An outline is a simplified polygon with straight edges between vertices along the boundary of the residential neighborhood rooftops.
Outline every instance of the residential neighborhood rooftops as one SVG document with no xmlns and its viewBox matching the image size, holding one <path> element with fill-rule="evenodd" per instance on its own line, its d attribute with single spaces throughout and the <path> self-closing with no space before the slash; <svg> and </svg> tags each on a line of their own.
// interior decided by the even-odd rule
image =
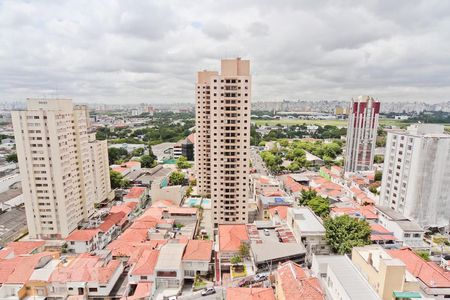
<svg viewBox="0 0 450 300">
<path fill-rule="evenodd" d="M 299 230 L 304 234 L 307 234 L 308 232 L 315 233 L 325 233 L 325 229 L 323 225 L 319 220 L 317 216 L 307 207 L 300 207 L 298 208 L 290 208 L 288 211 L 288 216 L 290 212 L 293 217 L 294 222 L 298 225 Z"/>
<path fill-rule="evenodd" d="M 70 234 L 66 238 L 67 241 L 89 241 L 93 239 L 100 231 L 99 229 L 81 229 L 79 230 L 75 230 Z"/>
<path fill-rule="evenodd" d="M 237 299 L 242 300 L 275 300 L 275 296 L 273 291 L 272 288 L 228 288 L 227 291 L 226 300 L 233 300 Z"/>
<path fill-rule="evenodd" d="M 159 252 L 160 251 L 149 248 L 147 249 L 142 249 L 142 250 L 136 263 L 132 268 L 129 274 L 137 276 L 153 274 L 154 269 L 156 265 L 158 258 Z"/>
<path fill-rule="evenodd" d="M 209 240 L 189 240 L 186 246 L 183 256 L 183 261 L 210 261 L 211 259 L 212 252 L 213 242 Z"/>
<path fill-rule="evenodd" d="M 243 241 L 248 241 L 249 237 L 247 231 L 247 226 L 243 224 L 238 224 L 234 225 L 220 225 L 218 230 L 219 234 L 219 251 L 238 251 L 240 246 Z"/>
<path fill-rule="evenodd" d="M 142 197 L 145 193 L 146 192 L 146 188 L 144 187 L 132 187 L 124 197 L 124 198 L 129 199 L 133 199 Z"/>
<path fill-rule="evenodd" d="M 450 272 L 446 271 L 433 262 L 427 262 L 420 257 L 416 254 L 410 249 L 405 248 L 403 249 L 387 250 L 388 254 L 395 258 L 397 258 L 404 262 L 408 271 L 414 276 L 424 283 L 427 286 L 431 288 L 450 288 Z"/>
<path fill-rule="evenodd" d="M 377 210 L 385 215 L 392 220 L 396 221 L 403 220 L 408 220 L 407 218 L 400 213 L 394 210 L 389 207 L 385 206 L 376 206 L 376 208 Z"/>
<path fill-rule="evenodd" d="M 317 300 L 321 300 L 325 299 L 325 295 L 321 289 L 320 284 L 318 279 L 310 276 L 297 264 L 291 261 L 288 261 L 284 263 L 279 265 L 277 269 L 277 279 L 280 285 L 283 294 L 285 299 L 300 299 Z"/>
<path fill-rule="evenodd" d="M 30 254 L 32 253 L 39 248 L 43 246 L 44 246 L 45 242 L 40 240 L 38 241 L 22 241 L 12 242 L 8 243 L 6 247 L 1 250 L 0 251 L 0 259 L 8 257 L 12 255 L 15 256 L 26 254 Z"/>
</svg>

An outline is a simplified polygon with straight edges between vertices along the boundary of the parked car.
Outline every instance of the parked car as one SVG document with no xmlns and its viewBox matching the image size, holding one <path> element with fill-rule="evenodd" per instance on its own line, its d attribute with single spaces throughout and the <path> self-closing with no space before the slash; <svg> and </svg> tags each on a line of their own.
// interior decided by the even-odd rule
<svg viewBox="0 0 450 300">
<path fill-rule="evenodd" d="M 256 274 L 254 277 L 254 281 L 258 282 L 260 281 L 264 281 L 268 279 L 268 276 L 265 274 Z"/>
<path fill-rule="evenodd" d="M 204 288 L 201 293 L 202 296 L 206 296 L 208 295 L 215 294 L 216 292 L 214 288 L 215 287 L 206 287 L 208 288 Z"/>
<path fill-rule="evenodd" d="M 264 235 L 269 236 L 270 235 L 270 231 L 268 229 L 264 229 Z"/>
<path fill-rule="evenodd" d="M 239 287 L 243 287 L 252 283 L 252 280 L 248 278 L 244 279 L 241 279 L 243 280 L 239 281 L 238 285 Z"/>
</svg>

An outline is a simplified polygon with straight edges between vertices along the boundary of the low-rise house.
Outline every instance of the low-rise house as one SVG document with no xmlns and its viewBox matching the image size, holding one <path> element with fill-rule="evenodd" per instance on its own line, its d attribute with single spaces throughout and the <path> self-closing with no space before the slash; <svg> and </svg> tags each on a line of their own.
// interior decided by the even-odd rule
<svg viewBox="0 0 450 300">
<path fill-rule="evenodd" d="M 144 281 L 138 282 L 134 290 L 134 293 L 128 295 L 124 297 L 120 298 L 120 300 L 135 300 L 150 299 L 154 291 L 154 286 L 152 282 Z"/>
<path fill-rule="evenodd" d="M 222 224 L 218 226 L 218 239 L 219 257 L 222 269 L 228 269 L 230 266 L 230 259 L 235 256 L 239 255 L 239 250 L 242 243 L 249 243 L 250 241 L 249 236 L 247 232 L 247 226 L 243 224 L 229 225 Z"/>
<path fill-rule="evenodd" d="M 5 259 L 10 259 L 20 255 L 29 254 L 35 254 L 43 251 L 45 246 L 45 241 L 38 240 L 36 241 L 23 241 L 11 242 L 6 245 L 6 247 L 0 250 L 0 260 Z"/>
<path fill-rule="evenodd" d="M 422 292 L 427 297 L 438 300 L 450 298 L 450 272 L 445 270 L 435 263 L 433 262 L 428 262 L 424 260 L 408 248 L 402 248 L 404 249 L 386 250 L 391 257 L 401 260 L 406 265 L 406 269 L 415 277 L 418 279 Z"/>
<path fill-rule="evenodd" d="M 394 248 L 398 246 L 397 239 L 393 234 L 394 233 L 389 231 L 381 225 L 379 224 L 370 224 L 371 230 L 371 240 L 373 244 L 381 245 L 385 248 Z"/>
<path fill-rule="evenodd" d="M 405 217 L 404 216 L 388 207 L 381 206 L 377 206 L 376 210 L 378 217 L 378 222 L 389 231 L 392 232 L 397 239 L 399 244 L 410 247 L 415 248 L 426 248 L 427 246 L 424 242 L 424 235 L 425 231 L 415 222 Z"/>
<path fill-rule="evenodd" d="M 297 264 L 291 261 L 288 261 L 279 265 L 275 273 L 276 291 L 276 298 L 279 300 L 302 299 L 315 300 L 325 300 L 325 295 L 321 288 L 320 283 L 318 279 L 310 275 L 308 271 L 302 268 Z"/>
<path fill-rule="evenodd" d="M 127 203 L 130 202 L 137 202 L 140 207 L 144 207 L 147 201 L 148 197 L 148 193 L 147 188 L 143 187 L 132 187 L 123 197 L 123 201 Z"/>
<path fill-rule="evenodd" d="M 335 300 L 347 299 L 350 300 L 381 300 L 377 293 L 366 280 L 353 264 L 347 256 L 341 256 L 335 255 L 331 256 L 317 255 L 313 255 L 311 270 L 314 276 L 320 280 L 322 288 L 326 295 L 326 299 Z"/>
<path fill-rule="evenodd" d="M 65 298 L 69 296 L 100 297 L 109 297 L 113 288 L 123 271 L 123 265 L 121 261 L 117 260 L 104 260 L 97 256 L 85 253 L 80 255 L 64 264 L 53 272 L 49 280 L 50 281 L 48 289 L 50 298 Z"/>
<path fill-rule="evenodd" d="M 20 255 L 13 258 L 0 260 L 0 299 L 22 299 L 26 297 L 28 292 L 26 286 L 35 269 L 44 268 L 53 258 L 52 253 L 44 253 L 28 255 Z"/>
<path fill-rule="evenodd" d="M 262 193 L 263 189 L 270 188 L 279 188 L 281 183 L 277 180 L 273 178 L 264 175 L 258 174 L 252 174 L 250 178 L 251 182 L 251 186 L 253 197 L 256 200 L 257 195 Z"/>
<path fill-rule="evenodd" d="M 195 278 L 196 275 L 206 275 L 211 269 L 210 265 L 211 261 L 212 253 L 213 242 L 208 240 L 189 240 L 187 244 L 183 254 L 182 261 L 184 273 L 184 278 Z"/>
<path fill-rule="evenodd" d="M 69 252 L 78 253 L 76 254 L 87 253 L 92 252 L 98 249 L 100 249 L 99 244 L 100 238 L 99 240 L 100 229 L 79 229 L 81 230 L 76 230 L 71 233 L 65 240 L 67 241 L 67 248 Z"/>
<path fill-rule="evenodd" d="M 412 274 L 407 271 L 406 266 L 402 261 L 389 255 L 380 245 L 371 245 L 370 246 L 360 247 L 354 247 L 352 250 L 352 262 L 363 275 L 383 300 L 392 300 L 395 292 L 398 296 L 402 293 L 407 293 L 412 296 L 414 295 L 421 298 L 419 282 L 417 280 Z"/>
<path fill-rule="evenodd" d="M 292 206 L 295 200 L 291 197 L 286 195 L 285 193 L 278 189 L 272 192 L 272 193 L 266 190 L 265 193 L 258 196 L 258 207 L 261 216 L 265 219 L 269 219 L 269 212 L 270 208 L 278 206 Z"/>
<path fill-rule="evenodd" d="M 242 300 L 275 300 L 275 296 L 273 291 L 272 288 L 247 288 L 241 287 L 243 288 L 228 288 L 226 292 L 226 300 L 233 300 L 237 299 Z"/>
<path fill-rule="evenodd" d="M 154 282 L 155 276 L 154 270 L 158 259 L 159 254 L 159 250 L 152 249 L 149 247 L 141 247 L 138 251 L 137 260 L 132 266 L 128 274 L 130 284 L 131 283 L 137 283 L 141 281 L 147 281 Z"/>
<path fill-rule="evenodd" d="M 309 207 L 300 207 L 298 208 L 289 208 L 287 214 L 287 224 L 293 232 L 297 240 L 301 242 L 306 248 L 308 255 L 315 254 L 328 254 L 330 250 L 325 238 L 325 229 L 320 218 L 315 215 Z"/>
<path fill-rule="evenodd" d="M 269 219 L 272 220 L 273 224 L 276 225 L 280 225 L 284 223 L 286 223 L 287 216 L 288 206 L 272 206 L 274 207 L 270 207 L 268 210 Z"/>
<path fill-rule="evenodd" d="M 186 245 L 182 243 L 168 243 L 161 247 L 160 253 L 155 268 L 155 289 L 164 288 L 179 288 L 183 285 L 184 279 L 184 272 L 183 268 L 182 259 L 184 251 Z"/>
</svg>

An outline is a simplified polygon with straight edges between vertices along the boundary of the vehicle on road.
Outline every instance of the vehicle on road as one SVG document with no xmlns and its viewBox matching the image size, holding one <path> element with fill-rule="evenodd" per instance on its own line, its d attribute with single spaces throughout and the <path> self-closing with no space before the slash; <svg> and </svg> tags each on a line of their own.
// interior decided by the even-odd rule
<svg viewBox="0 0 450 300">
<path fill-rule="evenodd" d="M 215 291 L 214 287 L 206 287 L 208 288 L 204 288 L 201 293 L 202 297 L 203 296 L 211 295 L 216 293 L 216 289 Z"/>
<path fill-rule="evenodd" d="M 269 277 L 265 274 L 256 274 L 254 277 L 254 281 L 258 282 L 267 280 L 268 278 Z"/>
<path fill-rule="evenodd" d="M 269 230 L 268 229 L 264 229 L 264 234 L 265 236 L 269 236 L 270 234 Z"/>
<path fill-rule="evenodd" d="M 239 287 L 243 287 L 248 285 L 252 283 L 252 280 L 249 278 L 244 278 L 246 279 L 241 279 L 243 280 L 239 281 L 238 285 Z"/>
</svg>

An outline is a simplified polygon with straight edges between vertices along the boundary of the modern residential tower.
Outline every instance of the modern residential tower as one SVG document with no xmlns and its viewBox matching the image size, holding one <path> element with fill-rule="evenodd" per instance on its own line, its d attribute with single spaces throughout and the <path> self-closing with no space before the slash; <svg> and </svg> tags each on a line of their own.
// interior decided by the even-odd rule
<svg viewBox="0 0 450 300">
<path fill-rule="evenodd" d="M 372 170 L 377 132 L 378 124 L 378 120 L 380 109 L 380 102 L 376 101 L 371 97 L 367 96 L 359 96 L 357 100 L 352 99 L 349 110 L 346 147 L 345 172 L 360 172 Z"/>
<path fill-rule="evenodd" d="M 392 208 L 406 217 L 416 220 L 421 226 L 447 226 L 450 222 L 450 135 L 444 133 L 444 126 L 435 124 L 415 124 L 410 126 L 405 130 L 389 130 L 387 136 L 386 147 L 380 199 L 380 204 Z"/>
<path fill-rule="evenodd" d="M 248 216 L 247 202 L 249 197 L 248 189 L 250 132 L 250 110 L 251 88 L 250 61 L 238 59 L 225 59 L 221 61 L 221 72 L 205 71 L 198 72 L 196 91 L 196 143 L 195 160 L 198 190 L 203 195 L 210 195 L 212 202 L 212 221 L 215 227 L 221 224 L 246 223 Z"/>
<path fill-rule="evenodd" d="M 110 191 L 108 160 L 106 141 L 89 140 L 88 127 L 89 116 L 85 106 L 74 106 L 71 100 L 43 99 L 28 99 L 26 111 L 14 111 L 12 115 L 16 144 L 29 232 L 30 237 L 35 238 L 60 239 L 65 237 L 72 231 L 77 228 L 78 224 L 94 212 L 94 204 L 105 199 Z"/>
</svg>

